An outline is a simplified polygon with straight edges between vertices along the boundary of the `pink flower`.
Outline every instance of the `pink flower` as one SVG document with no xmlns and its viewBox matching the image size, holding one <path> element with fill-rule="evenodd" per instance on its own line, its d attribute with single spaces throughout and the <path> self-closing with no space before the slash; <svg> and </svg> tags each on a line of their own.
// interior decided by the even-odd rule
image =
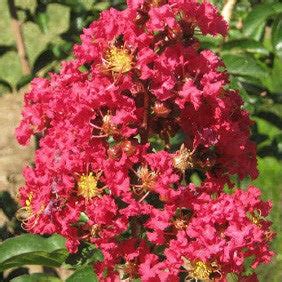
<svg viewBox="0 0 282 282">
<path fill-rule="evenodd" d="M 94 264 L 93 268 L 101 281 L 119 281 L 126 278 L 152 282 L 170 282 L 179 281 L 180 276 L 188 279 L 209 280 L 215 277 L 224 282 L 228 273 L 235 272 L 242 280 L 256 277 L 244 277 L 246 259 L 252 258 L 251 268 L 255 269 L 260 263 L 268 263 L 274 255 L 268 246 L 274 235 L 270 228 L 272 223 L 267 219 L 272 203 L 260 200 L 260 190 L 251 186 L 246 191 L 234 188 L 234 175 L 240 178 L 257 176 L 255 144 L 250 140 L 250 128 L 252 124 L 246 111 L 242 109 L 243 102 L 238 92 L 228 89 L 229 77 L 220 58 L 210 50 L 200 50 L 200 44 L 195 35 L 195 30 L 200 29 L 203 34 L 226 35 L 227 25 L 211 3 L 190 0 L 149 1 L 139 0 L 129 0 L 127 9 L 120 11 L 113 9 L 102 12 L 100 18 L 83 31 L 80 44 L 74 47 L 74 59 L 63 63 L 59 74 L 51 73 L 48 79 L 36 78 L 31 84 L 31 90 L 26 94 L 21 123 L 15 131 L 20 144 L 25 145 L 35 133 L 39 139 L 39 146 L 35 153 L 34 166 L 24 169 L 25 185 L 19 192 L 21 208 L 17 214 L 27 232 L 49 234 L 57 233 L 65 237 L 68 250 L 74 254 L 82 242 L 94 243 L 103 253 L 104 260 Z M 199 177 L 199 186 L 191 182 L 196 173 Z M 227 185 L 235 191 L 230 195 L 224 192 Z"/>
</svg>

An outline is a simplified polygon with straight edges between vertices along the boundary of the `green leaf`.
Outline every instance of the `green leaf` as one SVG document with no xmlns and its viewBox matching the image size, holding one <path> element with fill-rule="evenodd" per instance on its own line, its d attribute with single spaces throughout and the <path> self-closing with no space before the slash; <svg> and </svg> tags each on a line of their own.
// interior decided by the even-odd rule
<svg viewBox="0 0 282 282">
<path fill-rule="evenodd" d="M 50 0 L 53 2 L 51 3 L 56 3 L 67 6 L 68 7 L 72 9 L 73 11 L 78 12 L 84 12 L 86 11 L 86 7 L 84 6 L 83 1 L 79 0 Z"/>
<path fill-rule="evenodd" d="M 243 274 L 246 276 L 252 275 L 254 273 L 254 269 L 252 267 L 253 261 L 254 263 L 255 258 L 254 256 L 250 256 L 250 257 L 245 258 L 244 264 L 244 268 L 245 270 Z"/>
<path fill-rule="evenodd" d="M 282 59 L 282 14 L 278 15 L 273 24 L 272 31 L 272 43 L 274 52 Z"/>
<path fill-rule="evenodd" d="M 18 206 L 14 199 L 8 191 L 1 191 L 0 194 L 0 208 L 10 221 L 14 217 L 17 210 L 18 210 Z"/>
<path fill-rule="evenodd" d="M 56 58 L 57 59 L 62 60 L 60 59 L 64 59 L 71 54 L 72 44 L 69 42 L 65 42 L 61 44 L 57 44 L 52 47 L 51 48 L 51 49 L 53 53 Z"/>
<path fill-rule="evenodd" d="M 223 54 L 222 57 L 225 64 L 227 68 L 228 72 L 234 75 L 250 77 L 257 79 L 262 79 L 266 77 L 267 76 L 266 71 L 264 67 L 262 67 L 261 63 L 257 61 L 254 57 L 249 54 L 233 54 L 229 53 L 227 54 Z"/>
<path fill-rule="evenodd" d="M 77 281 L 97 282 L 99 281 L 96 274 L 94 272 L 92 266 L 87 266 L 79 269 L 67 279 L 66 278 L 66 282 L 79 282 Z"/>
<path fill-rule="evenodd" d="M 0 79 L 0 97 L 2 93 L 5 92 L 12 92 L 13 90 L 13 89 L 10 83 L 7 81 L 3 79 Z"/>
<path fill-rule="evenodd" d="M 16 89 L 18 90 L 25 86 L 26 85 L 33 79 L 33 75 L 24 75 L 26 76 L 22 76 L 19 80 L 16 85 Z"/>
<path fill-rule="evenodd" d="M 110 3 L 106 1 L 107 2 L 99 2 L 93 5 L 93 10 L 102 11 L 108 8 L 109 8 L 110 4 Z"/>
<path fill-rule="evenodd" d="M 2 45 L 1 43 L 0 48 L 0 56 L 4 55 L 6 52 L 12 51 L 16 51 L 16 49 L 14 45 Z"/>
<path fill-rule="evenodd" d="M 254 40 L 254 39 L 243 38 L 241 39 L 231 40 L 223 44 L 222 49 L 222 51 L 229 51 L 231 50 L 237 52 L 243 52 L 254 53 L 264 55 L 268 55 L 269 53 L 269 51 L 263 47 L 263 45 L 259 42 Z"/>
<path fill-rule="evenodd" d="M 273 65 L 269 76 L 266 77 L 263 81 L 263 83 L 269 90 L 270 91 L 274 93 L 282 93 L 282 80 L 278 78 L 281 76 L 282 70 L 282 57 L 276 56 L 275 57 L 273 61 Z"/>
<path fill-rule="evenodd" d="M 272 112 L 268 111 L 261 111 L 257 113 L 256 116 L 265 120 L 276 126 L 277 128 L 282 129 L 282 118 L 276 114 Z"/>
<path fill-rule="evenodd" d="M 54 235 L 48 238 L 43 237 L 38 235 L 28 234 L 24 234 L 16 237 L 10 238 L 3 242 L 0 246 L 0 272 L 13 267 L 17 267 L 22 266 L 27 264 L 42 265 L 52 267 L 57 267 L 61 265 L 65 260 L 67 256 L 67 252 L 65 246 L 65 239 L 58 235 Z"/>
<path fill-rule="evenodd" d="M 244 22 L 243 32 L 245 36 L 250 37 L 251 37 L 258 40 L 258 31 L 259 31 L 264 28 L 267 19 L 272 16 L 282 13 L 282 3 L 265 3 L 267 4 L 262 4 L 255 6 L 253 10 L 249 13 Z"/>
<path fill-rule="evenodd" d="M 156 133 L 155 135 L 152 135 L 149 139 L 150 144 L 152 148 L 155 152 L 162 150 L 165 148 L 165 142 L 160 138 L 159 137 Z"/>
<path fill-rule="evenodd" d="M 48 16 L 47 12 L 41 12 L 37 14 L 36 13 L 35 20 L 41 31 L 42 32 L 45 34 L 48 32 Z"/>
<path fill-rule="evenodd" d="M 62 280 L 58 278 L 47 274 L 41 273 L 32 273 L 34 274 L 26 275 L 22 275 L 15 278 L 10 281 L 12 282 L 62 282 Z"/>
<path fill-rule="evenodd" d="M 50 45 L 42 52 L 39 55 L 36 59 L 34 63 L 32 72 L 35 74 L 36 73 L 47 65 L 54 61 L 55 59 L 55 57 L 52 50 L 51 51 L 52 46 Z"/>
<path fill-rule="evenodd" d="M 88 215 L 83 212 L 80 213 L 79 222 L 84 223 L 88 222 L 89 221 L 89 217 L 87 216 Z"/>
<path fill-rule="evenodd" d="M 277 151 L 279 154 L 282 154 L 282 133 L 274 137 L 273 143 L 276 145 Z"/>
<path fill-rule="evenodd" d="M 182 131 L 178 131 L 180 132 L 177 132 L 174 136 L 170 138 L 171 150 L 173 152 L 179 149 L 182 143 L 183 144 L 184 142 L 186 137 L 185 135 Z"/>
<path fill-rule="evenodd" d="M 70 267 L 71 268 L 80 269 L 81 268 L 99 261 L 103 261 L 104 257 L 103 258 L 103 254 L 95 245 L 88 243 L 84 242 L 80 244 L 78 248 L 78 252 L 73 254 L 69 254 L 65 261 L 65 265 L 69 268 Z"/>
<path fill-rule="evenodd" d="M 47 6 L 47 2 L 49 1 L 43 0 L 37 0 L 37 4 L 35 12 L 35 18 L 34 16 L 35 22 L 39 27 L 40 29 L 43 33 L 47 33 L 48 29 L 48 21 Z"/>
<path fill-rule="evenodd" d="M 236 274 L 234 273 L 228 273 L 227 276 L 227 281 L 230 282 L 238 282 L 238 278 Z"/>
</svg>

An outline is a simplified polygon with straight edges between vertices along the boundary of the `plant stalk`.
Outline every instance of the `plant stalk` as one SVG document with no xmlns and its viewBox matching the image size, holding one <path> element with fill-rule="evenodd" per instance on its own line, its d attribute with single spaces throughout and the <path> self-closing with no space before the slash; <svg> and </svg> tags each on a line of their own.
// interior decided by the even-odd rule
<svg viewBox="0 0 282 282">
<path fill-rule="evenodd" d="M 11 25 L 12 31 L 16 41 L 17 50 L 20 61 L 22 72 L 25 76 L 31 74 L 31 70 L 25 45 L 24 38 L 20 21 L 19 20 L 17 13 L 17 11 L 14 0 L 8 0 L 9 14 L 10 12 L 11 21 Z"/>
</svg>

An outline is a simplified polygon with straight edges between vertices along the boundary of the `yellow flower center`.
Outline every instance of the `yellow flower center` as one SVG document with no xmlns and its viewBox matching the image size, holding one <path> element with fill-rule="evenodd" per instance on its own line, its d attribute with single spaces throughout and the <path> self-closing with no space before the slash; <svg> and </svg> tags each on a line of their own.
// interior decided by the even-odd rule
<svg viewBox="0 0 282 282">
<path fill-rule="evenodd" d="M 33 216 L 33 212 L 31 204 L 33 196 L 32 192 L 30 192 L 25 202 L 25 206 L 20 208 L 16 213 L 16 218 L 20 221 L 24 222 L 31 218 Z"/>
<path fill-rule="evenodd" d="M 177 219 L 173 222 L 175 227 L 175 228 L 179 230 L 184 230 L 187 226 L 187 222 L 183 219 Z"/>
<path fill-rule="evenodd" d="M 106 63 L 106 67 L 110 70 L 117 73 L 125 73 L 131 70 L 132 66 L 132 56 L 128 50 L 124 48 L 120 48 L 113 46 L 107 52 L 105 58 Z"/>
<path fill-rule="evenodd" d="M 149 170 L 147 166 L 143 166 L 138 169 L 137 174 L 140 179 L 142 184 L 140 185 L 146 190 L 153 190 L 155 185 L 157 176 L 156 172 L 152 171 Z"/>
<path fill-rule="evenodd" d="M 159 7 L 167 2 L 164 0 L 151 0 L 150 3 L 152 7 Z"/>
<path fill-rule="evenodd" d="M 259 210 L 254 211 L 252 214 L 251 212 L 247 213 L 247 215 L 250 221 L 254 224 L 260 227 L 261 227 L 261 222 L 262 218 L 261 215 L 261 211 Z"/>
<path fill-rule="evenodd" d="M 97 187 L 100 174 L 97 174 L 95 177 L 91 171 L 88 175 L 81 175 L 78 181 L 78 195 L 80 195 L 86 199 L 88 200 L 99 195 L 100 193 L 99 189 Z"/>
<path fill-rule="evenodd" d="M 192 153 L 182 144 L 180 148 L 181 149 L 177 151 L 176 154 L 173 159 L 173 166 L 177 169 L 181 171 L 183 173 L 189 168 L 193 168 Z"/>
<path fill-rule="evenodd" d="M 138 273 L 138 268 L 137 264 L 131 261 L 130 262 L 126 262 L 124 266 L 124 273 L 128 275 L 130 279 L 131 278 L 135 278 Z"/>
<path fill-rule="evenodd" d="M 31 203 L 33 196 L 33 195 L 34 194 L 30 193 L 29 192 L 28 197 L 25 202 L 27 208 L 31 208 Z"/>
<path fill-rule="evenodd" d="M 194 265 L 191 273 L 193 278 L 198 279 L 203 279 L 201 280 L 209 279 L 210 275 L 213 271 L 211 267 L 207 264 L 206 264 L 202 261 L 197 261 L 191 265 Z"/>
</svg>

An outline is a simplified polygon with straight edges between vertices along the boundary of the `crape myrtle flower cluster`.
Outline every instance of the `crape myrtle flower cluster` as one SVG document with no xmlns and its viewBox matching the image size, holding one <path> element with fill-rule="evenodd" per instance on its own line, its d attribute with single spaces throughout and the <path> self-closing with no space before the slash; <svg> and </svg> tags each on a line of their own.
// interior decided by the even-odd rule
<svg viewBox="0 0 282 282">
<path fill-rule="evenodd" d="M 33 233 L 44 234 L 58 233 L 66 238 L 69 252 L 76 252 L 80 243 L 86 241 L 94 244 L 103 252 L 104 260 L 93 266 L 101 281 L 116 281 L 139 278 L 143 281 L 176 281 L 191 279 L 225 281 L 227 273 L 235 273 L 245 281 L 256 281 L 255 275 L 244 277 L 246 260 L 251 260 L 251 268 L 270 261 L 273 254 L 269 249 L 269 244 L 274 236 L 267 218 L 272 204 L 261 200 L 259 189 L 250 186 L 247 190 L 234 189 L 233 178 L 257 177 L 255 144 L 249 139 L 251 122 L 247 113 L 242 107 L 242 100 L 236 91 L 228 89 L 229 78 L 222 61 L 211 50 L 202 50 L 196 35 L 227 35 L 227 25 L 214 7 L 208 2 L 200 3 L 194 0 L 128 0 L 128 8 L 122 11 L 112 9 L 102 12 L 99 20 L 93 22 L 81 35 L 81 44 L 74 47 L 74 60 L 63 62 L 60 74 L 50 73 L 50 78 L 36 78 L 31 82 L 32 90 L 26 94 L 22 120 L 16 132 L 19 143 L 25 146 L 33 135 L 40 136 L 39 147 L 36 151 L 34 166 L 25 168 L 24 173 L 26 185 L 20 189 L 19 196 L 22 207 L 17 214 L 22 219 L 24 228 Z M 196 171 L 204 177 L 201 185 L 197 186 L 190 182 L 191 173 Z M 184 135 L 184 141 L 176 147 L 172 140 Z M 82 214 L 86 220 L 81 221 Z"/>
</svg>

